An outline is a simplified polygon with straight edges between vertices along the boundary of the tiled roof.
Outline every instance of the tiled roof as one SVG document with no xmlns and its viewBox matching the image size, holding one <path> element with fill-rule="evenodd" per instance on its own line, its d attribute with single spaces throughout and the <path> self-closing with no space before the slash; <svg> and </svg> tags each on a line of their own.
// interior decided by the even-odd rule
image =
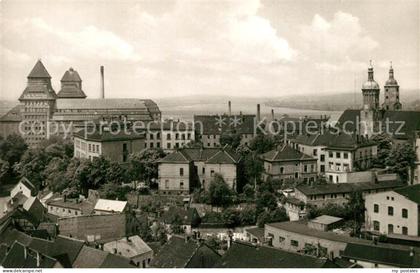
<svg viewBox="0 0 420 273">
<path fill-rule="evenodd" d="M 255 123 L 254 121 L 256 117 L 255 115 L 234 115 L 230 116 L 226 115 L 194 115 L 194 121 L 197 131 L 201 131 L 205 135 L 217 135 L 222 133 L 220 132 L 230 131 L 234 131 L 241 134 L 255 134 Z M 237 119 L 239 123 L 234 123 L 232 119 Z M 218 123 L 219 120 L 224 121 L 220 128 L 220 122 Z M 202 124 L 203 129 L 199 127 L 202 127 L 198 124 Z"/>
<path fill-rule="evenodd" d="M 33 195 L 34 197 L 37 193 L 37 189 L 26 177 L 22 177 L 18 182 L 23 184 L 31 190 L 32 197 Z"/>
<path fill-rule="evenodd" d="M 114 212 L 123 212 L 127 205 L 127 201 L 123 201 L 104 199 L 98 199 L 94 208 L 94 210 Z"/>
<path fill-rule="evenodd" d="M 415 268 L 419 266 L 418 261 L 417 263 L 420 254 L 415 251 L 413 256 L 410 255 L 411 249 L 400 249 L 392 248 L 371 244 L 355 244 L 349 243 L 346 247 L 341 256 L 345 258 L 358 260 L 359 261 L 365 261 L 377 264 L 383 264 L 388 265 L 394 267 L 413 267 Z"/>
<path fill-rule="evenodd" d="M 165 245 L 164 244 L 152 261 L 149 267 L 162 268 L 200 268 L 198 267 L 207 268 L 212 267 L 214 264 L 220 257 L 217 253 L 204 244 L 198 243 L 194 240 L 186 240 L 185 238 L 175 235 L 173 235 Z"/>
<path fill-rule="evenodd" d="M 24 107 L 24 105 L 20 104 L 18 105 L 17 105 L 7 112 L 7 113 L 0 117 L 0 122 L 18 122 L 22 121 L 22 116 L 21 112 Z"/>
<path fill-rule="evenodd" d="M 399 181 L 384 181 L 379 183 L 371 182 L 347 183 L 325 184 L 318 185 L 314 186 L 306 185 L 300 185 L 296 186 L 296 190 L 298 190 L 306 195 L 312 195 L 340 193 L 347 193 L 357 191 L 364 191 L 384 189 L 392 189 L 399 188 L 405 186 L 405 184 Z"/>
<path fill-rule="evenodd" d="M 77 71 L 72 68 L 69 68 L 64 74 L 61 80 L 61 82 L 81 82 L 81 79 Z"/>
<path fill-rule="evenodd" d="M 246 232 L 251 234 L 261 240 L 264 238 L 264 228 L 254 227 L 256 228 L 252 228 L 246 229 Z"/>
<path fill-rule="evenodd" d="M 413 135 L 415 130 L 420 130 L 420 111 L 382 111 L 378 113 L 381 115 L 380 120 L 384 126 L 386 125 L 385 121 L 389 119 L 389 129 L 392 133 L 394 138 L 400 139 L 404 139 L 409 138 Z M 346 129 L 350 131 L 355 131 L 355 124 L 357 124 L 357 120 L 360 120 L 360 110 L 354 110 L 348 109 L 343 112 L 338 121 L 339 124 L 342 125 L 346 122 Z M 400 131 L 401 131 L 401 134 L 395 134 L 400 128 L 401 122 L 404 124 Z"/>
<path fill-rule="evenodd" d="M 185 148 L 178 150 L 174 151 L 158 161 L 158 162 L 163 163 L 188 163 L 192 161 L 203 161 L 209 164 L 237 164 L 240 160 L 240 156 L 235 152 L 228 148 Z"/>
<path fill-rule="evenodd" d="M 57 100 L 57 109 L 85 109 L 89 110 L 100 109 L 131 109 L 142 110 L 147 111 L 147 108 L 145 100 L 137 99 L 125 99 L 108 98 L 104 99 L 61 99 Z"/>
<path fill-rule="evenodd" d="M 73 263 L 73 268 L 130 268 L 134 267 L 127 258 L 109 253 L 101 250 L 86 246 L 83 246 L 77 257 Z"/>
<path fill-rule="evenodd" d="M 91 141 L 103 142 L 114 141 L 133 140 L 140 139 L 144 139 L 145 135 L 144 131 L 138 130 L 135 131 L 130 129 L 124 130 L 123 129 L 116 131 L 95 130 L 92 133 L 92 130 L 87 130 L 83 129 L 74 133 L 72 136 Z"/>
<path fill-rule="evenodd" d="M 63 85 L 59 92 L 57 93 L 57 97 L 61 99 L 66 98 L 78 98 L 83 99 L 87 97 L 85 93 L 81 89 L 74 85 Z"/>
<path fill-rule="evenodd" d="M 32 249 L 25 248 L 25 246 L 18 242 L 14 242 L 6 256 L 3 260 L 2 266 L 6 268 L 52 268 L 57 262 L 57 260 L 51 257 L 45 255 L 41 253 L 43 255 L 40 257 L 39 266 L 37 263 L 37 257 L 36 253 L 32 252 Z M 26 251 L 26 256 L 25 254 Z"/>
<path fill-rule="evenodd" d="M 104 244 L 104 248 L 107 249 L 116 249 L 118 254 L 125 257 L 130 258 L 152 252 L 153 250 L 137 235 L 133 236 L 131 236 L 127 238 L 122 238 L 122 239 L 110 242 Z"/>
<path fill-rule="evenodd" d="M 93 210 L 94 206 L 95 205 L 90 202 L 86 200 L 85 201 L 77 202 L 74 200 L 67 200 L 65 201 L 62 199 L 58 200 L 50 200 L 46 202 L 46 206 L 51 206 L 63 208 L 79 210 L 80 211 L 84 214 L 90 214 Z"/>
<path fill-rule="evenodd" d="M 278 148 L 265 153 L 261 156 L 262 159 L 266 161 L 276 162 L 277 161 L 284 161 L 303 160 L 312 160 L 316 161 L 316 159 L 309 156 L 301 152 L 294 149 L 285 143 L 281 148 Z"/>
<path fill-rule="evenodd" d="M 333 263 L 326 259 L 320 259 L 313 257 L 290 252 L 275 248 L 266 246 L 257 246 L 241 242 L 233 242 L 232 245 L 218 263 L 213 267 L 220 268 L 316 268 L 335 267 Z"/>
<path fill-rule="evenodd" d="M 42 60 L 38 60 L 35 65 L 31 71 L 28 76 L 28 78 L 51 78 L 51 77 L 45 67 L 41 61 Z"/>
<path fill-rule="evenodd" d="M 418 204 L 420 204 L 420 184 L 415 184 L 417 185 L 412 185 L 394 190 L 397 193 L 404 196 L 408 199 Z"/>
</svg>

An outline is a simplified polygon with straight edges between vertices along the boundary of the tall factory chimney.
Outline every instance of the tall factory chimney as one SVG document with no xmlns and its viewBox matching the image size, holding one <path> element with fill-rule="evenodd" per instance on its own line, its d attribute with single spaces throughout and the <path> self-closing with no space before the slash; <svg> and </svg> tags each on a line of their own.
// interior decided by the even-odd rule
<svg viewBox="0 0 420 273">
<path fill-rule="evenodd" d="M 230 117 L 232 115 L 231 102 L 229 99 L 228 104 L 228 111 Z"/>
<path fill-rule="evenodd" d="M 275 109 L 271 109 L 271 117 L 273 121 L 275 119 L 274 110 Z"/>
<path fill-rule="evenodd" d="M 104 83 L 104 66 L 100 66 L 101 79 L 101 83 L 100 98 L 103 99 L 105 98 Z"/>
<path fill-rule="evenodd" d="M 261 120 L 260 113 L 260 104 L 257 104 L 257 121 L 259 122 Z"/>
</svg>

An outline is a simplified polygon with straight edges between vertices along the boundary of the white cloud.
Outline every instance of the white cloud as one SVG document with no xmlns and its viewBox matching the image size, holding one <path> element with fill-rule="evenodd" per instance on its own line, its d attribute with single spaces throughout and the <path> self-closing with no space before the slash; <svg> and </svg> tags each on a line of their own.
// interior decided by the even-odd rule
<svg viewBox="0 0 420 273">
<path fill-rule="evenodd" d="M 319 14 L 315 15 L 310 25 L 302 27 L 301 32 L 301 36 L 304 42 L 306 54 L 311 54 L 314 56 L 319 56 L 323 58 L 339 59 L 343 59 L 347 56 L 355 55 L 357 53 L 370 51 L 378 47 L 378 42 L 368 35 L 361 25 L 359 18 L 348 13 L 339 11 L 334 14 L 332 21 L 328 21 Z"/>
<path fill-rule="evenodd" d="M 94 26 L 86 26 L 77 31 L 68 31 L 62 28 L 56 27 L 49 24 L 42 18 L 31 18 L 20 22 L 15 22 L 11 25 L 14 25 L 13 29 L 19 30 L 26 29 L 26 36 L 29 32 L 32 37 L 47 37 L 49 41 L 54 41 L 54 43 L 61 45 L 60 50 L 66 49 L 66 54 L 81 57 L 97 57 L 109 60 L 136 61 L 140 60 L 140 56 L 136 52 L 132 45 L 114 33 L 109 31 L 100 29 Z M 52 55 L 50 57 L 53 61 L 57 60 L 58 53 L 56 56 Z"/>
<path fill-rule="evenodd" d="M 1 47 L 0 48 L 1 58 L 2 62 L 4 62 L 2 66 L 6 63 L 10 65 L 17 65 L 28 62 L 28 61 L 32 59 L 26 54 L 21 52 L 10 50 L 10 49 L 3 46 Z"/>
</svg>

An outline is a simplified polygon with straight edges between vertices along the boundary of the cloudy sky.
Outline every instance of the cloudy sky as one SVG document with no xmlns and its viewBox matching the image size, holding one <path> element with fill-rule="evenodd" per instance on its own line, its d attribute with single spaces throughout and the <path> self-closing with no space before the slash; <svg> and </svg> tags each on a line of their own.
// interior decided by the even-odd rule
<svg viewBox="0 0 420 273">
<path fill-rule="evenodd" d="M 17 99 L 26 84 L 26 78 L 37 59 L 41 59 L 51 75 L 55 91 L 59 91 L 60 80 L 66 69 L 72 67 L 78 71 L 83 80 L 83 89 L 90 98 L 99 97 L 99 65 L 105 65 L 106 97 L 123 97 L 152 98 L 201 94 L 243 96 L 278 96 L 294 94 L 316 95 L 322 93 L 353 91 L 356 82 L 357 89 L 366 78 L 368 62 L 372 58 L 375 69 L 375 77 L 382 87 L 387 77 L 389 61 L 393 61 L 396 77 L 403 89 L 420 88 L 420 9 L 418 0 L 295 0 L 203 1 L 199 0 L 179 1 L 152 0 L 148 1 L 101 1 L 97 0 L 79 1 L 40 1 L 0 0 L 1 31 L 0 42 L 0 99 Z"/>
</svg>

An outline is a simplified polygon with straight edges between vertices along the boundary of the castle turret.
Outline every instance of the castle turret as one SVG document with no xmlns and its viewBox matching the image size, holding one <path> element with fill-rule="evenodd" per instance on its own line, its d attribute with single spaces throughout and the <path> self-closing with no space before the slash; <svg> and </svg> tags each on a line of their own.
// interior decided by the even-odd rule
<svg viewBox="0 0 420 273">
<path fill-rule="evenodd" d="M 364 83 L 362 87 L 363 99 L 363 108 L 366 109 L 379 110 L 379 97 L 380 89 L 379 85 L 374 79 L 374 73 L 372 65 L 371 61 L 368 70 L 368 80 Z"/>
<path fill-rule="evenodd" d="M 402 105 L 399 100 L 399 86 L 397 82 L 394 77 L 394 71 L 392 65 L 392 61 L 390 66 L 389 73 L 389 78 L 386 82 L 384 87 L 385 93 L 384 102 L 382 106 L 384 110 L 391 110 L 395 111 L 400 110 L 402 109 Z"/>
<path fill-rule="evenodd" d="M 61 88 L 57 95 L 59 99 L 60 98 L 86 98 L 86 96 L 82 89 L 82 81 L 77 71 L 72 68 L 69 68 L 64 74 L 61 80 Z"/>
<path fill-rule="evenodd" d="M 47 132 L 47 124 L 53 114 L 55 108 L 55 104 L 57 96 L 51 85 L 51 77 L 42 62 L 39 59 L 28 76 L 27 86 L 18 100 L 24 104 L 22 112 L 22 116 L 26 123 L 20 128 L 24 129 L 23 136 L 28 145 L 35 146 L 48 137 Z"/>
</svg>

